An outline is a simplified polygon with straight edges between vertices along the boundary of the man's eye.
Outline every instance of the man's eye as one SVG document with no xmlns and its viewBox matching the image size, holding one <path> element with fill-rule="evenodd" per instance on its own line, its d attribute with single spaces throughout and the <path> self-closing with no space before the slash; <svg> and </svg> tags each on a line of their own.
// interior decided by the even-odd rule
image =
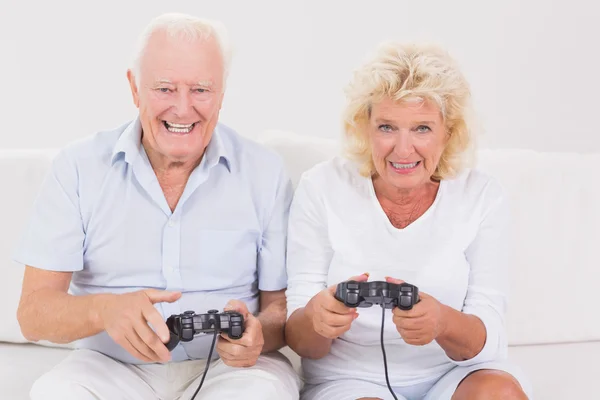
<svg viewBox="0 0 600 400">
<path fill-rule="evenodd" d="M 163 93 L 167 93 L 171 90 L 168 88 L 164 88 L 165 87 L 157 89 Z"/>
<path fill-rule="evenodd" d="M 199 88 L 195 90 L 197 91 L 195 92 L 202 93 L 207 92 L 207 89 L 203 88 Z"/>
</svg>

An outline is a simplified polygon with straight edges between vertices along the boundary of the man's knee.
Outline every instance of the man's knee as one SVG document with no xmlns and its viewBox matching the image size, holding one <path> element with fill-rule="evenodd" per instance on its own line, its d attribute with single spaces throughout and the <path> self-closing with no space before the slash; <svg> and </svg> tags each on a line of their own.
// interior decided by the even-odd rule
<svg viewBox="0 0 600 400">
<path fill-rule="evenodd" d="M 97 400 L 98 398 L 83 386 L 53 371 L 50 371 L 43 375 L 35 381 L 30 391 L 30 396 L 31 400 L 73 400 L 77 399 L 86 400 Z"/>
<path fill-rule="evenodd" d="M 221 363 L 211 372 L 209 371 L 207 379 L 199 393 L 200 398 L 209 398 L 226 393 L 233 398 L 241 397 L 242 392 L 248 399 L 275 400 L 297 400 L 299 396 L 301 381 L 298 375 L 285 357 L 279 354 L 270 354 L 262 355 L 254 366 L 245 368 L 234 368 L 228 367 Z M 196 389 L 197 382 L 188 390 Z"/>
</svg>

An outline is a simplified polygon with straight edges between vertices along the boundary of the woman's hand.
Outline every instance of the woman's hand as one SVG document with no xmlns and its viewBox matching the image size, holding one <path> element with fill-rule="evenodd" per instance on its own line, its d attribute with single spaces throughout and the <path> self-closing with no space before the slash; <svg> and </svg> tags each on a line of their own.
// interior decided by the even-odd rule
<svg viewBox="0 0 600 400">
<path fill-rule="evenodd" d="M 393 321 L 399 333 L 406 343 L 413 345 L 425 345 L 436 339 L 445 329 L 445 317 L 443 305 L 433 297 L 423 292 L 419 291 L 420 301 L 410 310 L 406 311 L 396 307 L 393 310 Z M 395 284 L 402 284 L 404 281 L 397 279 L 386 277 L 386 281 Z"/>
<path fill-rule="evenodd" d="M 305 309 L 305 312 L 312 324 L 314 331 L 325 338 L 334 339 L 340 336 L 350 329 L 352 323 L 358 316 L 356 309 L 347 307 L 341 302 L 334 297 L 337 285 L 333 285 L 316 294 L 308 303 Z M 367 281 L 368 277 L 367 273 L 358 276 L 348 279 L 361 282 Z"/>
</svg>

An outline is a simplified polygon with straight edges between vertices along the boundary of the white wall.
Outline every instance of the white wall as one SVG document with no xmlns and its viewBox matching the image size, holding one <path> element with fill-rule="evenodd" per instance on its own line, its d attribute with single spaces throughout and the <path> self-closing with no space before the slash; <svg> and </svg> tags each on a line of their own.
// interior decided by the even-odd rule
<svg viewBox="0 0 600 400">
<path fill-rule="evenodd" d="M 600 12 L 596 3 L 582 0 L 426 1 L 325 0 L 285 1 L 278 0 L 196 1 L 175 2 L 162 0 L 58 1 L 0 0 L 0 74 L 2 78 L 0 148 L 55 147 L 99 129 L 111 128 L 133 117 L 134 112 L 125 75 L 131 49 L 138 33 L 153 16 L 166 11 L 182 11 L 219 19 L 228 26 L 237 49 L 222 118 L 245 135 L 252 136 L 265 129 L 286 129 L 309 135 L 338 137 L 344 86 L 352 70 L 378 42 L 385 39 L 432 40 L 447 46 L 459 60 L 472 84 L 477 107 L 487 132 L 480 142 L 484 147 L 515 147 L 563 151 L 600 152 L 600 132 L 596 118 L 600 112 Z"/>
</svg>

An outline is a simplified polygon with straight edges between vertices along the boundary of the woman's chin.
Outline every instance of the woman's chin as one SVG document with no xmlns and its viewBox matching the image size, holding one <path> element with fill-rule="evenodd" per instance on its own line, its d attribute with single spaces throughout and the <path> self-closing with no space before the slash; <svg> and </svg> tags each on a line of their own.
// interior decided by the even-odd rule
<svg viewBox="0 0 600 400">
<path fill-rule="evenodd" d="M 389 185 L 397 189 L 402 190 L 409 190 L 414 189 L 419 187 L 423 184 L 423 180 L 421 176 L 416 175 L 406 175 L 390 174 L 386 180 Z"/>
</svg>

